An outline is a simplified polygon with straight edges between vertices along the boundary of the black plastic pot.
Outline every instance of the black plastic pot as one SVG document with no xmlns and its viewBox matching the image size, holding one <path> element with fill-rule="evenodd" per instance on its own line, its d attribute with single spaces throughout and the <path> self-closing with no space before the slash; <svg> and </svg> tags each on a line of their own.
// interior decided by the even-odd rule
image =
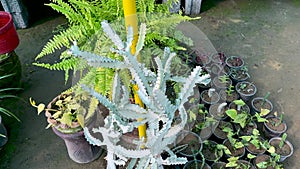
<svg viewBox="0 0 300 169">
<path fill-rule="evenodd" d="M 220 91 L 222 89 L 226 89 L 230 86 L 232 85 L 232 81 L 229 77 L 228 79 L 225 83 L 221 82 L 222 81 L 218 78 L 221 76 L 217 76 L 213 78 L 213 85 L 216 90 Z"/>
<path fill-rule="evenodd" d="M 201 98 L 200 103 L 203 103 L 207 105 L 216 104 L 220 99 L 220 98 L 219 94 L 215 91 L 210 92 L 212 93 L 211 97 L 208 96 L 209 90 L 205 90 L 201 92 L 200 97 Z"/>
<path fill-rule="evenodd" d="M 211 168 L 208 164 L 204 163 L 204 165 L 203 162 L 199 160 L 190 160 L 192 161 L 188 161 L 184 166 L 183 169 L 197 169 L 195 168 L 201 169 L 211 169 Z M 201 168 L 202 164 L 203 166 L 202 168 Z"/>
<path fill-rule="evenodd" d="M 254 84 L 247 81 L 241 81 L 243 82 L 238 82 L 235 87 L 236 90 L 239 94 L 241 98 L 242 99 L 246 102 L 248 101 L 256 94 L 257 90 L 256 86 Z"/>
<path fill-rule="evenodd" d="M 216 140 L 216 142 L 221 143 L 227 138 L 227 133 L 222 130 L 226 127 L 232 128 L 231 129 L 233 130 L 234 129 L 232 124 L 230 122 L 224 121 L 219 121 L 219 124 L 218 125 L 213 132 L 213 134 L 215 138 L 214 140 Z"/>
<path fill-rule="evenodd" d="M 211 169 L 225 169 L 226 163 L 224 162 L 215 162 L 211 165 Z"/>
<path fill-rule="evenodd" d="M 230 95 L 228 95 L 225 89 L 221 89 L 223 90 L 220 90 L 219 94 L 220 96 L 220 100 L 223 101 L 227 102 L 228 104 L 235 100 L 238 100 L 240 96 L 239 95 L 236 90 L 233 90 Z"/>
<path fill-rule="evenodd" d="M 227 66 L 231 69 L 241 69 L 244 65 L 245 64 L 243 59 L 241 57 L 235 56 L 230 56 L 226 58 L 225 62 Z"/>
<path fill-rule="evenodd" d="M 287 125 L 285 121 L 283 120 L 282 119 L 280 123 L 280 118 L 275 116 L 269 116 L 265 118 L 269 121 L 265 122 L 264 121 L 263 130 L 263 131 L 266 137 L 270 138 L 274 137 L 278 137 L 280 136 L 287 131 Z"/>
<path fill-rule="evenodd" d="M 223 143 L 223 145 L 227 147 L 231 153 L 231 155 L 227 154 L 224 155 L 227 157 L 233 157 L 231 156 L 242 158 L 245 154 L 246 150 L 245 147 L 240 148 L 236 149 L 234 149 L 233 144 L 232 146 L 228 139 L 225 139 Z"/>
<path fill-rule="evenodd" d="M 218 111 L 219 107 L 221 104 L 222 103 L 218 103 L 211 105 L 209 109 L 209 112 L 210 116 L 217 120 L 224 120 L 228 117 L 226 113 L 225 112 L 228 108 L 228 106 L 223 107 L 219 113 Z"/>
<path fill-rule="evenodd" d="M 197 155 L 202 149 L 202 141 L 199 135 L 191 131 L 182 130 L 178 135 L 175 141 L 175 146 L 177 147 L 181 147 L 181 151 L 178 153 L 182 156 L 187 157 L 191 159 Z"/>
<path fill-rule="evenodd" d="M 250 109 L 248 105 L 246 104 L 242 106 L 239 108 L 240 107 L 233 102 L 232 101 L 229 105 L 230 110 L 231 109 L 233 109 L 237 110 L 238 113 L 243 112 L 241 111 L 248 113 L 250 113 Z"/>
<path fill-rule="evenodd" d="M 211 140 L 207 140 L 207 143 L 204 142 L 203 144 L 202 153 L 206 161 L 212 162 L 216 161 L 220 161 L 219 160 L 223 155 L 223 150 L 218 150 L 216 146 L 217 146 L 217 143 L 216 142 Z"/>
<path fill-rule="evenodd" d="M 231 69 L 229 74 L 233 82 L 233 84 L 237 84 L 236 83 L 248 80 L 250 77 L 249 73 L 247 71 L 240 69 Z"/>
<path fill-rule="evenodd" d="M 280 137 L 274 137 L 269 140 L 269 144 L 275 147 L 275 152 L 280 155 L 279 163 L 280 162 L 282 162 L 292 155 L 294 153 L 294 149 L 292 144 L 287 140 L 285 140 L 283 148 L 281 148 L 280 149 L 279 144 L 282 138 Z M 287 150 L 281 150 L 284 149 L 286 148 L 290 150 L 289 153 L 284 154 L 281 152 L 287 152 Z"/>
<path fill-rule="evenodd" d="M 261 112 L 261 108 L 270 110 L 271 113 L 273 109 L 273 105 L 271 101 L 267 99 L 265 99 L 262 97 L 256 97 L 252 99 L 251 104 L 251 114 L 255 114 L 256 112 L 260 113 Z M 262 106 L 261 103 L 264 102 L 264 103 Z M 266 114 L 264 117 L 267 116 Z"/>
</svg>

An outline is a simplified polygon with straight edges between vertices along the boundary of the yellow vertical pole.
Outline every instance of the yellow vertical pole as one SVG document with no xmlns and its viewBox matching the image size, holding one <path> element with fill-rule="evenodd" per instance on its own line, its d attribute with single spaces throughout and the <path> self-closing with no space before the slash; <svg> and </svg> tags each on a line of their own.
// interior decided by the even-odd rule
<svg viewBox="0 0 300 169">
<path fill-rule="evenodd" d="M 125 19 L 125 23 L 126 29 L 130 26 L 134 29 L 133 30 L 134 35 L 132 44 L 131 49 L 131 53 L 134 54 L 136 49 L 136 45 L 138 38 L 138 27 L 136 11 L 136 4 L 135 0 L 123 0 L 123 6 Z M 135 103 L 143 107 L 144 106 L 142 102 L 137 94 L 138 86 L 134 84 L 133 89 Z M 141 139 L 142 138 L 146 139 L 146 126 L 145 124 L 138 127 L 139 138 Z"/>
</svg>

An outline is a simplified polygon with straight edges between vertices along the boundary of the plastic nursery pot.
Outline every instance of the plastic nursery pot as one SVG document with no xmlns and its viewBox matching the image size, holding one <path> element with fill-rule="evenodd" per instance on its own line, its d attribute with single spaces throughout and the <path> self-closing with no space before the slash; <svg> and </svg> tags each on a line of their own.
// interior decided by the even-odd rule
<svg viewBox="0 0 300 169">
<path fill-rule="evenodd" d="M 237 149 L 233 147 L 235 146 L 231 145 L 230 141 L 227 139 L 225 139 L 223 143 L 223 145 L 227 147 L 231 153 L 231 155 L 229 154 L 225 154 L 225 156 L 229 157 L 233 157 L 231 156 L 242 158 L 245 154 L 245 147 L 237 148 Z"/>
<path fill-rule="evenodd" d="M 244 65 L 244 61 L 241 57 L 235 56 L 230 56 L 226 58 L 225 62 L 227 66 L 231 69 L 239 69 L 243 67 Z"/>
<path fill-rule="evenodd" d="M 218 125 L 213 132 L 214 137 L 216 137 L 216 139 L 213 139 L 217 141 L 215 142 L 222 143 L 227 137 L 227 133 L 222 130 L 226 127 L 233 129 L 232 130 L 234 129 L 232 123 L 225 121 L 219 121 L 219 124 Z"/>
<path fill-rule="evenodd" d="M 19 39 L 15 28 L 14 25 L 12 17 L 9 12 L 0 11 L 0 54 L 8 53 L 12 51 L 17 47 L 19 43 Z"/>
<path fill-rule="evenodd" d="M 211 169 L 225 169 L 226 163 L 224 162 L 215 162 L 211 165 Z"/>
<path fill-rule="evenodd" d="M 255 168 L 249 161 L 243 160 L 239 160 L 237 161 L 238 165 L 238 166 L 233 169 L 255 169 Z"/>
<path fill-rule="evenodd" d="M 225 71 L 224 67 L 222 67 L 224 66 L 216 63 L 213 63 L 206 67 L 208 70 L 211 76 L 217 76 L 227 74 Z"/>
<path fill-rule="evenodd" d="M 220 90 L 219 94 L 220 96 L 220 100 L 221 100 L 225 102 L 230 103 L 235 100 L 238 100 L 239 99 L 239 95 L 236 90 L 232 90 L 229 94 L 225 89 L 221 89 L 223 90 Z"/>
<path fill-rule="evenodd" d="M 270 138 L 273 137 L 278 137 L 280 136 L 287 131 L 287 125 L 285 121 L 280 119 L 279 117 L 273 116 L 269 116 L 265 118 L 269 121 L 265 122 L 264 121 L 263 130 L 263 131 L 266 137 Z"/>
<path fill-rule="evenodd" d="M 211 167 L 207 164 L 206 163 L 199 160 L 190 160 L 192 161 L 188 161 L 184 166 L 183 169 L 211 169 Z"/>
<path fill-rule="evenodd" d="M 242 69 L 231 69 L 229 74 L 234 84 L 236 84 L 236 83 L 248 80 L 250 77 L 250 76 L 248 72 Z"/>
<path fill-rule="evenodd" d="M 220 98 L 219 94 L 215 91 L 213 91 L 209 89 L 210 90 L 205 90 L 201 92 L 200 97 L 201 98 L 200 103 L 203 103 L 208 105 L 215 104 L 220 100 Z M 210 91 L 210 96 L 209 94 Z"/>
<path fill-rule="evenodd" d="M 237 105 L 233 102 L 232 101 L 229 105 L 230 110 L 231 109 L 233 109 L 237 110 L 238 113 L 243 112 L 241 111 L 248 113 L 250 113 L 250 109 L 248 105 L 246 104 L 242 105 L 244 106 L 239 106 Z"/>
<path fill-rule="evenodd" d="M 198 53 L 200 52 L 195 51 L 195 54 L 193 55 L 192 56 L 193 63 L 196 65 L 204 66 L 208 65 L 211 61 L 211 57 L 210 59 L 209 55 Z"/>
<path fill-rule="evenodd" d="M 217 76 L 213 78 L 213 84 L 214 88 L 218 90 L 218 91 L 222 89 L 226 89 L 230 86 L 232 85 L 232 80 L 228 77 L 225 83 L 225 80 L 223 83 L 222 80 L 220 78 L 227 76 L 225 75 L 223 76 Z"/>
<path fill-rule="evenodd" d="M 242 81 L 244 82 L 238 82 L 235 87 L 236 91 L 238 92 L 242 100 L 246 101 L 244 102 L 248 101 L 256 94 L 257 90 L 256 86 L 254 84 L 247 81 Z"/>
<path fill-rule="evenodd" d="M 272 102 L 267 99 L 266 99 L 262 97 L 255 97 L 257 98 L 253 98 L 251 102 L 251 113 L 254 114 L 257 112 L 261 112 L 261 109 L 266 109 L 270 110 L 271 113 L 273 109 L 273 106 Z M 267 116 L 266 114 L 264 117 Z"/>
<path fill-rule="evenodd" d="M 282 148 L 279 147 L 279 145 L 281 141 L 282 138 L 280 137 L 274 137 L 270 139 L 269 142 L 270 145 L 275 147 L 275 153 L 280 155 L 280 158 L 278 162 L 282 162 L 287 158 L 291 156 L 294 152 L 294 149 L 292 144 L 287 140 L 285 140 Z"/>
<path fill-rule="evenodd" d="M 271 158 L 269 155 L 265 154 L 260 154 L 256 156 L 253 160 L 253 165 L 254 165 L 256 169 L 274 169 L 274 167 L 270 166 L 269 166 L 266 168 L 262 168 L 258 167 L 258 164 L 262 162 L 269 162 Z"/>
<path fill-rule="evenodd" d="M 225 112 L 227 109 L 228 111 L 228 106 L 223 106 L 223 104 L 219 103 L 215 103 L 217 104 L 210 105 L 209 110 L 209 112 L 210 116 L 217 120 L 224 120 L 228 117 L 226 113 Z"/>
<path fill-rule="evenodd" d="M 225 54 L 226 53 L 220 52 L 216 53 L 214 53 L 211 55 L 210 56 L 212 62 L 217 64 L 221 65 L 225 64 L 225 61 L 227 57 Z"/>
<path fill-rule="evenodd" d="M 221 150 L 217 149 L 217 144 L 216 142 L 211 140 L 208 140 L 204 142 L 203 143 L 202 153 L 206 161 L 212 162 L 217 161 L 223 156 L 223 150 Z"/>
<path fill-rule="evenodd" d="M 238 124 L 234 124 L 235 129 L 238 131 L 238 135 L 241 136 L 249 136 L 251 135 L 253 130 L 258 128 L 257 124 L 253 121 L 249 122 L 251 123 L 245 124 L 247 125 L 243 128 Z"/>
<path fill-rule="evenodd" d="M 249 142 L 247 146 L 246 145 L 246 150 L 250 153 L 256 155 L 260 154 L 264 154 L 266 151 L 267 150 L 261 147 L 259 148 L 255 147 L 255 145 Z M 263 137 L 259 137 L 259 139 L 262 143 L 263 142 L 265 141 Z"/>
<path fill-rule="evenodd" d="M 175 141 L 175 145 L 179 150 L 180 148 L 179 154 L 186 157 L 191 158 L 192 158 L 198 155 L 198 154 L 202 149 L 202 141 L 200 137 L 200 136 L 193 132 L 184 130 L 178 134 L 176 139 Z"/>
</svg>

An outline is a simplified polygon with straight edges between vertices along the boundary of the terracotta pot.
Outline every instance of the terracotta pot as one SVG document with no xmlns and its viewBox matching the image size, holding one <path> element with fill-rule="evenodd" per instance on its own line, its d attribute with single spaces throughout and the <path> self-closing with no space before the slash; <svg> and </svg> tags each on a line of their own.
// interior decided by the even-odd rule
<svg viewBox="0 0 300 169">
<path fill-rule="evenodd" d="M 64 140 L 68 153 L 69 157 L 74 161 L 78 163 L 88 163 L 93 161 L 99 157 L 102 154 L 103 150 L 102 148 L 98 146 L 94 146 L 90 144 L 89 143 L 85 138 L 84 136 L 84 132 L 82 131 L 76 133 L 66 134 L 59 131 L 53 127 L 52 128 L 53 132 L 57 135 Z"/>
<path fill-rule="evenodd" d="M 9 12 L 0 11 L 0 54 L 8 53 L 12 51 L 17 47 L 19 43 L 19 39 L 15 28 L 14 25 L 12 17 Z"/>
</svg>

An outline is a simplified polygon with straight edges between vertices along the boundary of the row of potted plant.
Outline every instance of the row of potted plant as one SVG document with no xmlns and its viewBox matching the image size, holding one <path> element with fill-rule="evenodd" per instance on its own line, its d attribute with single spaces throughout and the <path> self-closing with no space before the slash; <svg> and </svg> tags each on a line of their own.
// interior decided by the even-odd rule
<svg viewBox="0 0 300 169">
<path fill-rule="evenodd" d="M 256 93 L 257 89 L 255 85 L 247 81 L 240 80 L 238 81 L 227 73 L 241 69 L 246 64 L 241 57 L 228 57 L 236 61 L 230 66 L 228 63 L 228 59 L 225 54 L 217 53 L 219 54 L 211 55 L 219 60 L 213 64 L 217 63 L 220 67 L 225 65 L 229 71 L 220 71 L 220 74 L 211 74 L 212 80 L 209 86 L 214 88 L 199 87 L 201 92 L 200 96 L 200 105 L 198 111 L 190 112 L 196 120 L 195 126 L 191 132 L 198 136 L 201 141 L 196 141 L 201 144 L 191 159 L 192 162 L 186 163 L 193 166 L 189 168 L 195 168 L 195 165 L 210 168 L 207 164 L 211 164 L 211 168 L 220 168 L 224 167 L 241 168 L 276 168 L 278 169 L 283 167 L 282 162 L 293 153 L 293 146 L 286 138 L 287 126 L 283 119 L 283 115 L 273 111 L 273 105 L 268 98 L 271 93 L 267 93 L 264 97 L 254 97 Z M 225 162 L 215 163 L 220 160 Z M 208 61 L 207 64 L 202 66 L 210 65 Z M 193 149 L 197 146 L 190 146 Z M 210 157 L 215 157 L 212 161 Z M 199 161 L 196 164 L 195 160 Z M 190 144 L 185 142 L 186 145 Z"/>
</svg>

